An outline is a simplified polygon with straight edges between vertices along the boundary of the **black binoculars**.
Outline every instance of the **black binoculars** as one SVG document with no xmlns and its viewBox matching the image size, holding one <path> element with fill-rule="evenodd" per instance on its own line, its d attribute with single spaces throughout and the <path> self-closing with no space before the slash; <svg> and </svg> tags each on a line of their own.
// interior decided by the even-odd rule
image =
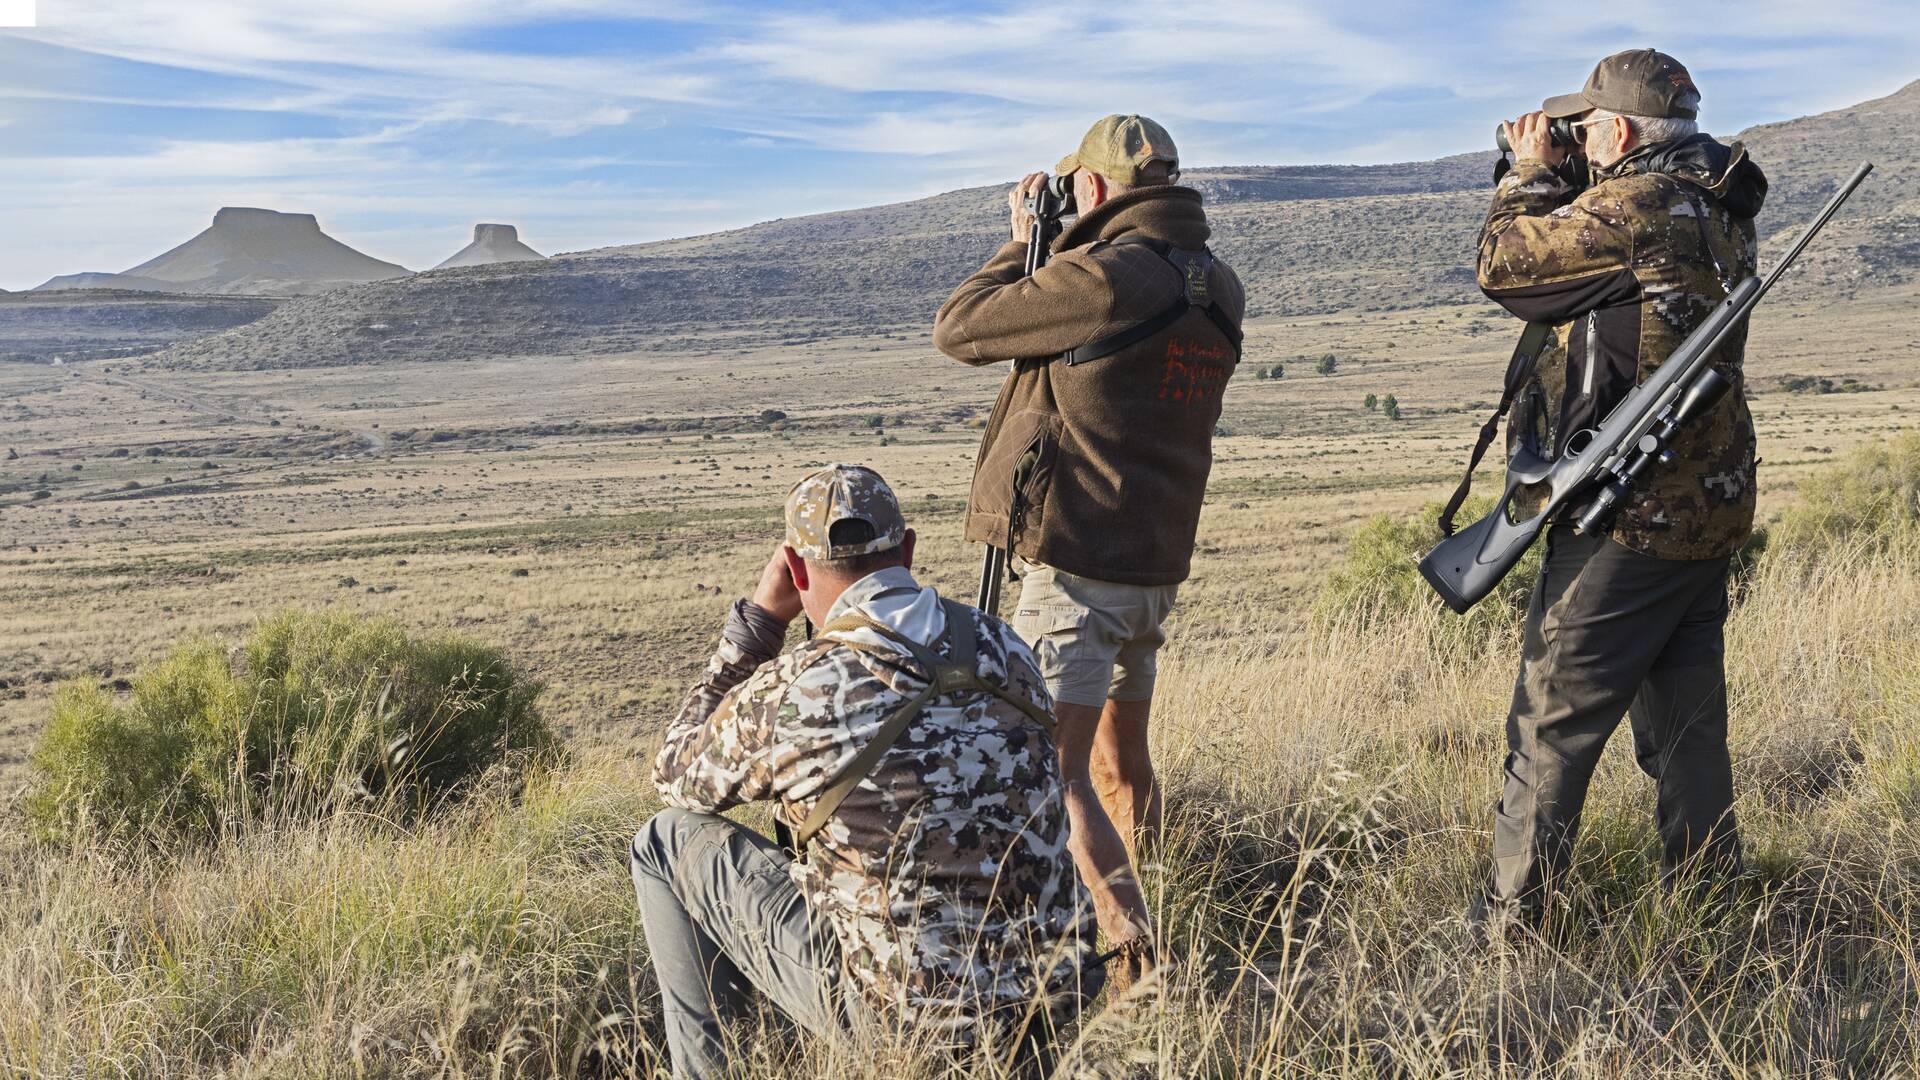
<svg viewBox="0 0 1920 1080">
<path fill-rule="evenodd" d="M 1027 210 L 1040 219 L 1056 219 L 1076 212 L 1072 176 L 1068 175 L 1049 175 L 1039 192 L 1028 198 Z"/>
<path fill-rule="evenodd" d="M 1580 145 L 1571 118 L 1555 118 L 1550 120 L 1549 128 L 1550 142 L 1555 146 L 1572 148 Z M 1498 149 L 1504 153 L 1513 151 L 1506 134 L 1505 124 L 1495 126 L 1495 141 Z"/>
</svg>

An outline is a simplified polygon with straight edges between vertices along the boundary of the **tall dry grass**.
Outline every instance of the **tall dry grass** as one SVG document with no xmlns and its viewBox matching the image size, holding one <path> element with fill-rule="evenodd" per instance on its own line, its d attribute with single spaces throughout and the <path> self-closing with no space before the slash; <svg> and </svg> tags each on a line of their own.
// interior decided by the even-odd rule
<svg viewBox="0 0 1920 1080">
<path fill-rule="evenodd" d="M 1158 989 L 1090 1019 L 1067 1054 L 1071 1074 L 1200 1077 L 1903 1075 L 1920 1071 L 1920 842 L 1920 547 L 1881 543 L 1771 551 L 1749 580 L 1728 629 L 1741 822 L 1755 871 L 1739 891 L 1706 905 L 1662 893 L 1651 826 L 1651 789 L 1617 745 L 1595 783 L 1570 892 L 1541 942 L 1477 948 L 1458 916 L 1482 869 L 1504 747 L 1499 730 L 1517 654 L 1511 631 L 1494 625 L 1476 639 L 1436 633 L 1437 610 L 1322 624 L 1280 641 L 1176 644 L 1164 664 L 1157 748 L 1168 783 L 1169 832 L 1145 875 L 1175 965 Z M 630 756 L 589 758 L 417 823 L 343 811 L 316 821 L 260 821 L 221 845 L 158 851 L 101 835 L 68 851 L 10 841 L 0 873 L 0 1073 L 11 1076 L 374 1076 L 645 1075 L 661 1065 L 654 1000 L 623 858 L 629 836 L 654 808 L 636 744 Z M 941 1074 L 909 1041 L 850 1049 L 816 1045 L 767 1027 L 742 1047 L 742 1075 L 850 1078 Z M 992 1062 L 972 1062 L 966 1075 L 998 1076 Z"/>
</svg>

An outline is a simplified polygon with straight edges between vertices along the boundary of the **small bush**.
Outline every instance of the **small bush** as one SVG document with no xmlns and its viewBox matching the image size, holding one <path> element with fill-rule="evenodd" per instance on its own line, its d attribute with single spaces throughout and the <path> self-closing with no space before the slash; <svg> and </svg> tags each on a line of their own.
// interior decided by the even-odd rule
<svg viewBox="0 0 1920 1080">
<path fill-rule="evenodd" d="M 1388 394 L 1381 403 L 1381 413 L 1390 420 L 1398 420 L 1402 417 L 1399 404 L 1395 395 Z"/>
<path fill-rule="evenodd" d="M 1909 432 L 1859 447 L 1837 462 L 1809 476 L 1799 484 L 1798 498 L 1772 532 L 1772 542 L 1784 546 L 1831 546 L 1837 543 L 1865 543 L 1879 547 L 1914 534 L 1920 523 L 1920 432 Z"/>
<path fill-rule="evenodd" d="M 485 772 L 503 764 L 514 774 L 557 753 L 559 743 L 534 706 L 543 686 L 523 675 L 495 649 L 455 637 L 413 638 L 388 619 L 289 611 L 259 624 L 235 658 L 208 640 L 189 643 L 134 678 L 131 698 L 123 702 L 87 683 L 63 686 L 33 759 L 38 777 L 23 806 L 44 837 L 58 837 L 88 826 L 103 832 L 216 838 L 249 821 L 279 822 L 357 808 L 411 818 L 465 792 Z"/>
<path fill-rule="evenodd" d="M 1315 616 L 1324 622 L 1350 621 L 1366 627 L 1423 607 L 1441 613 L 1441 633 L 1483 635 L 1488 629 L 1514 624 L 1525 610 L 1546 547 L 1543 537 L 1492 593 L 1462 617 L 1445 612 L 1437 595 L 1418 572 L 1418 562 L 1443 539 L 1437 524 L 1440 506 L 1433 503 L 1409 518 L 1378 514 L 1364 522 L 1351 537 L 1342 564 L 1327 578 L 1315 603 Z M 1490 512 L 1494 501 L 1488 498 L 1470 498 L 1455 517 L 1456 526 L 1462 528 Z"/>
<path fill-rule="evenodd" d="M 1330 376 L 1337 370 L 1338 364 L 1337 356 L 1330 353 L 1320 357 L 1316 364 L 1316 372 L 1324 376 Z"/>
</svg>

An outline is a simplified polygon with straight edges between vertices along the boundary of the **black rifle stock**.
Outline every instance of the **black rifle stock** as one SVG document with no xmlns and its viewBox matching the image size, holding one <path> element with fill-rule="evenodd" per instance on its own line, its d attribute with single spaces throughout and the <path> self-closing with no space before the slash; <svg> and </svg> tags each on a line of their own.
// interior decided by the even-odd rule
<svg viewBox="0 0 1920 1080">
<path fill-rule="evenodd" d="M 1030 277 L 1046 263 L 1051 244 L 1061 230 L 1060 218 L 1066 201 L 1059 185 L 1060 177 L 1052 177 L 1027 203 L 1034 220 L 1029 232 L 1025 274 Z M 975 607 L 990 614 L 998 615 L 1002 580 L 1006 579 L 1008 551 L 989 542 L 984 553 Z M 1017 371 L 1017 361 L 1002 386 L 1000 398 L 1005 399 Z M 987 446 L 983 435 L 981 451 Z M 1009 521 L 1009 542 L 1013 524 Z"/>
<path fill-rule="evenodd" d="M 1620 402 L 1597 428 L 1569 440 L 1569 450 L 1556 460 L 1547 460 L 1522 443 L 1509 458 L 1505 488 L 1490 514 L 1444 539 L 1419 564 L 1420 572 L 1452 611 L 1462 614 L 1496 587 L 1552 520 L 1579 502 L 1591 500 L 1575 521 L 1577 530 L 1589 534 L 1605 531 L 1617 509 L 1648 469 L 1671 458 L 1670 443 L 1677 430 L 1708 410 L 1731 385 L 1709 365 L 1713 355 L 1874 167 L 1864 162 L 1837 192 L 1765 280 L 1750 276 L 1736 284 L 1727 296 L 1656 371 Z M 1529 519 L 1515 520 L 1512 505 L 1520 488 L 1545 483 L 1549 492 L 1544 510 Z"/>
</svg>

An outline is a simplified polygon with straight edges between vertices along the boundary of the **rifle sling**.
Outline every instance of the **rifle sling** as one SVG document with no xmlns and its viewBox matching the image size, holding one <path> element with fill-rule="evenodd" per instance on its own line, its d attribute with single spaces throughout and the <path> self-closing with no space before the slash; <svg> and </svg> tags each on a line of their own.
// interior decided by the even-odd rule
<svg viewBox="0 0 1920 1080">
<path fill-rule="evenodd" d="M 1179 249 L 1164 241 L 1142 236 L 1129 236 L 1112 241 L 1113 247 L 1125 244 L 1148 247 L 1170 263 L 1181 275 L 1184 285 L 1182 294 L 1166 308 L 1144 321 L 1061 354 L 1060 359 L 1071 366 L 1108 356 L 1149 338 L 1167 329 L 1192 310 L 1201 310 L 1228 341 L 1238 357 L 1244 335 L 1215 300 L 1204 299 L 1205 285 L 1200 286 L 1202 296 L 1196 296 L 1193 284 L 1195 273 L 1203 283 L 1205 274 L 1211 265 L 1212 255 L 1206 249 L 1196 252 Z"/>
<path fill-rule="evenodd" d="M 1462 480 L 1442 510 L 1438 520 L 1438 526 L 1443 536 L 1452 536 L 1455 530 L 1453 519 L 1470 493 L 1473 475 L 1498 432 L 1499 424 L 1524 386 L 1529 381 L 1552 332 L 1551 323 L 1531 322 L 1526 325 L 1510 360 L 1500 401 L 1495 411 L 1479 432 Z"/>
<path fill-rule="evenodd" d="M 832 638 L 833 644 L 877 656 L 896 656 L 903 651 L 929 672 L 928 685 L 889 714 L 877 732 L 846 767 L 824 789 L 794 836 L 794 850 L 800 853 L 826 824 L 846 798 L 862 783 L 920 713 L 936 697 L 968 692 L 990 693 L 1016 707 L 1051 734 L 1053 721 L 1044 709 L 981 677 L 977 669 L 977 643 L 971 609 L 944 597 L 940 600 L 947 620 L 950 660 L 857 611 L 845 613 L 822 627 L 821 637 L 856 629 L 873 630 L 897 646 L 897 651 L 841 638 Z"/>
</svg>

